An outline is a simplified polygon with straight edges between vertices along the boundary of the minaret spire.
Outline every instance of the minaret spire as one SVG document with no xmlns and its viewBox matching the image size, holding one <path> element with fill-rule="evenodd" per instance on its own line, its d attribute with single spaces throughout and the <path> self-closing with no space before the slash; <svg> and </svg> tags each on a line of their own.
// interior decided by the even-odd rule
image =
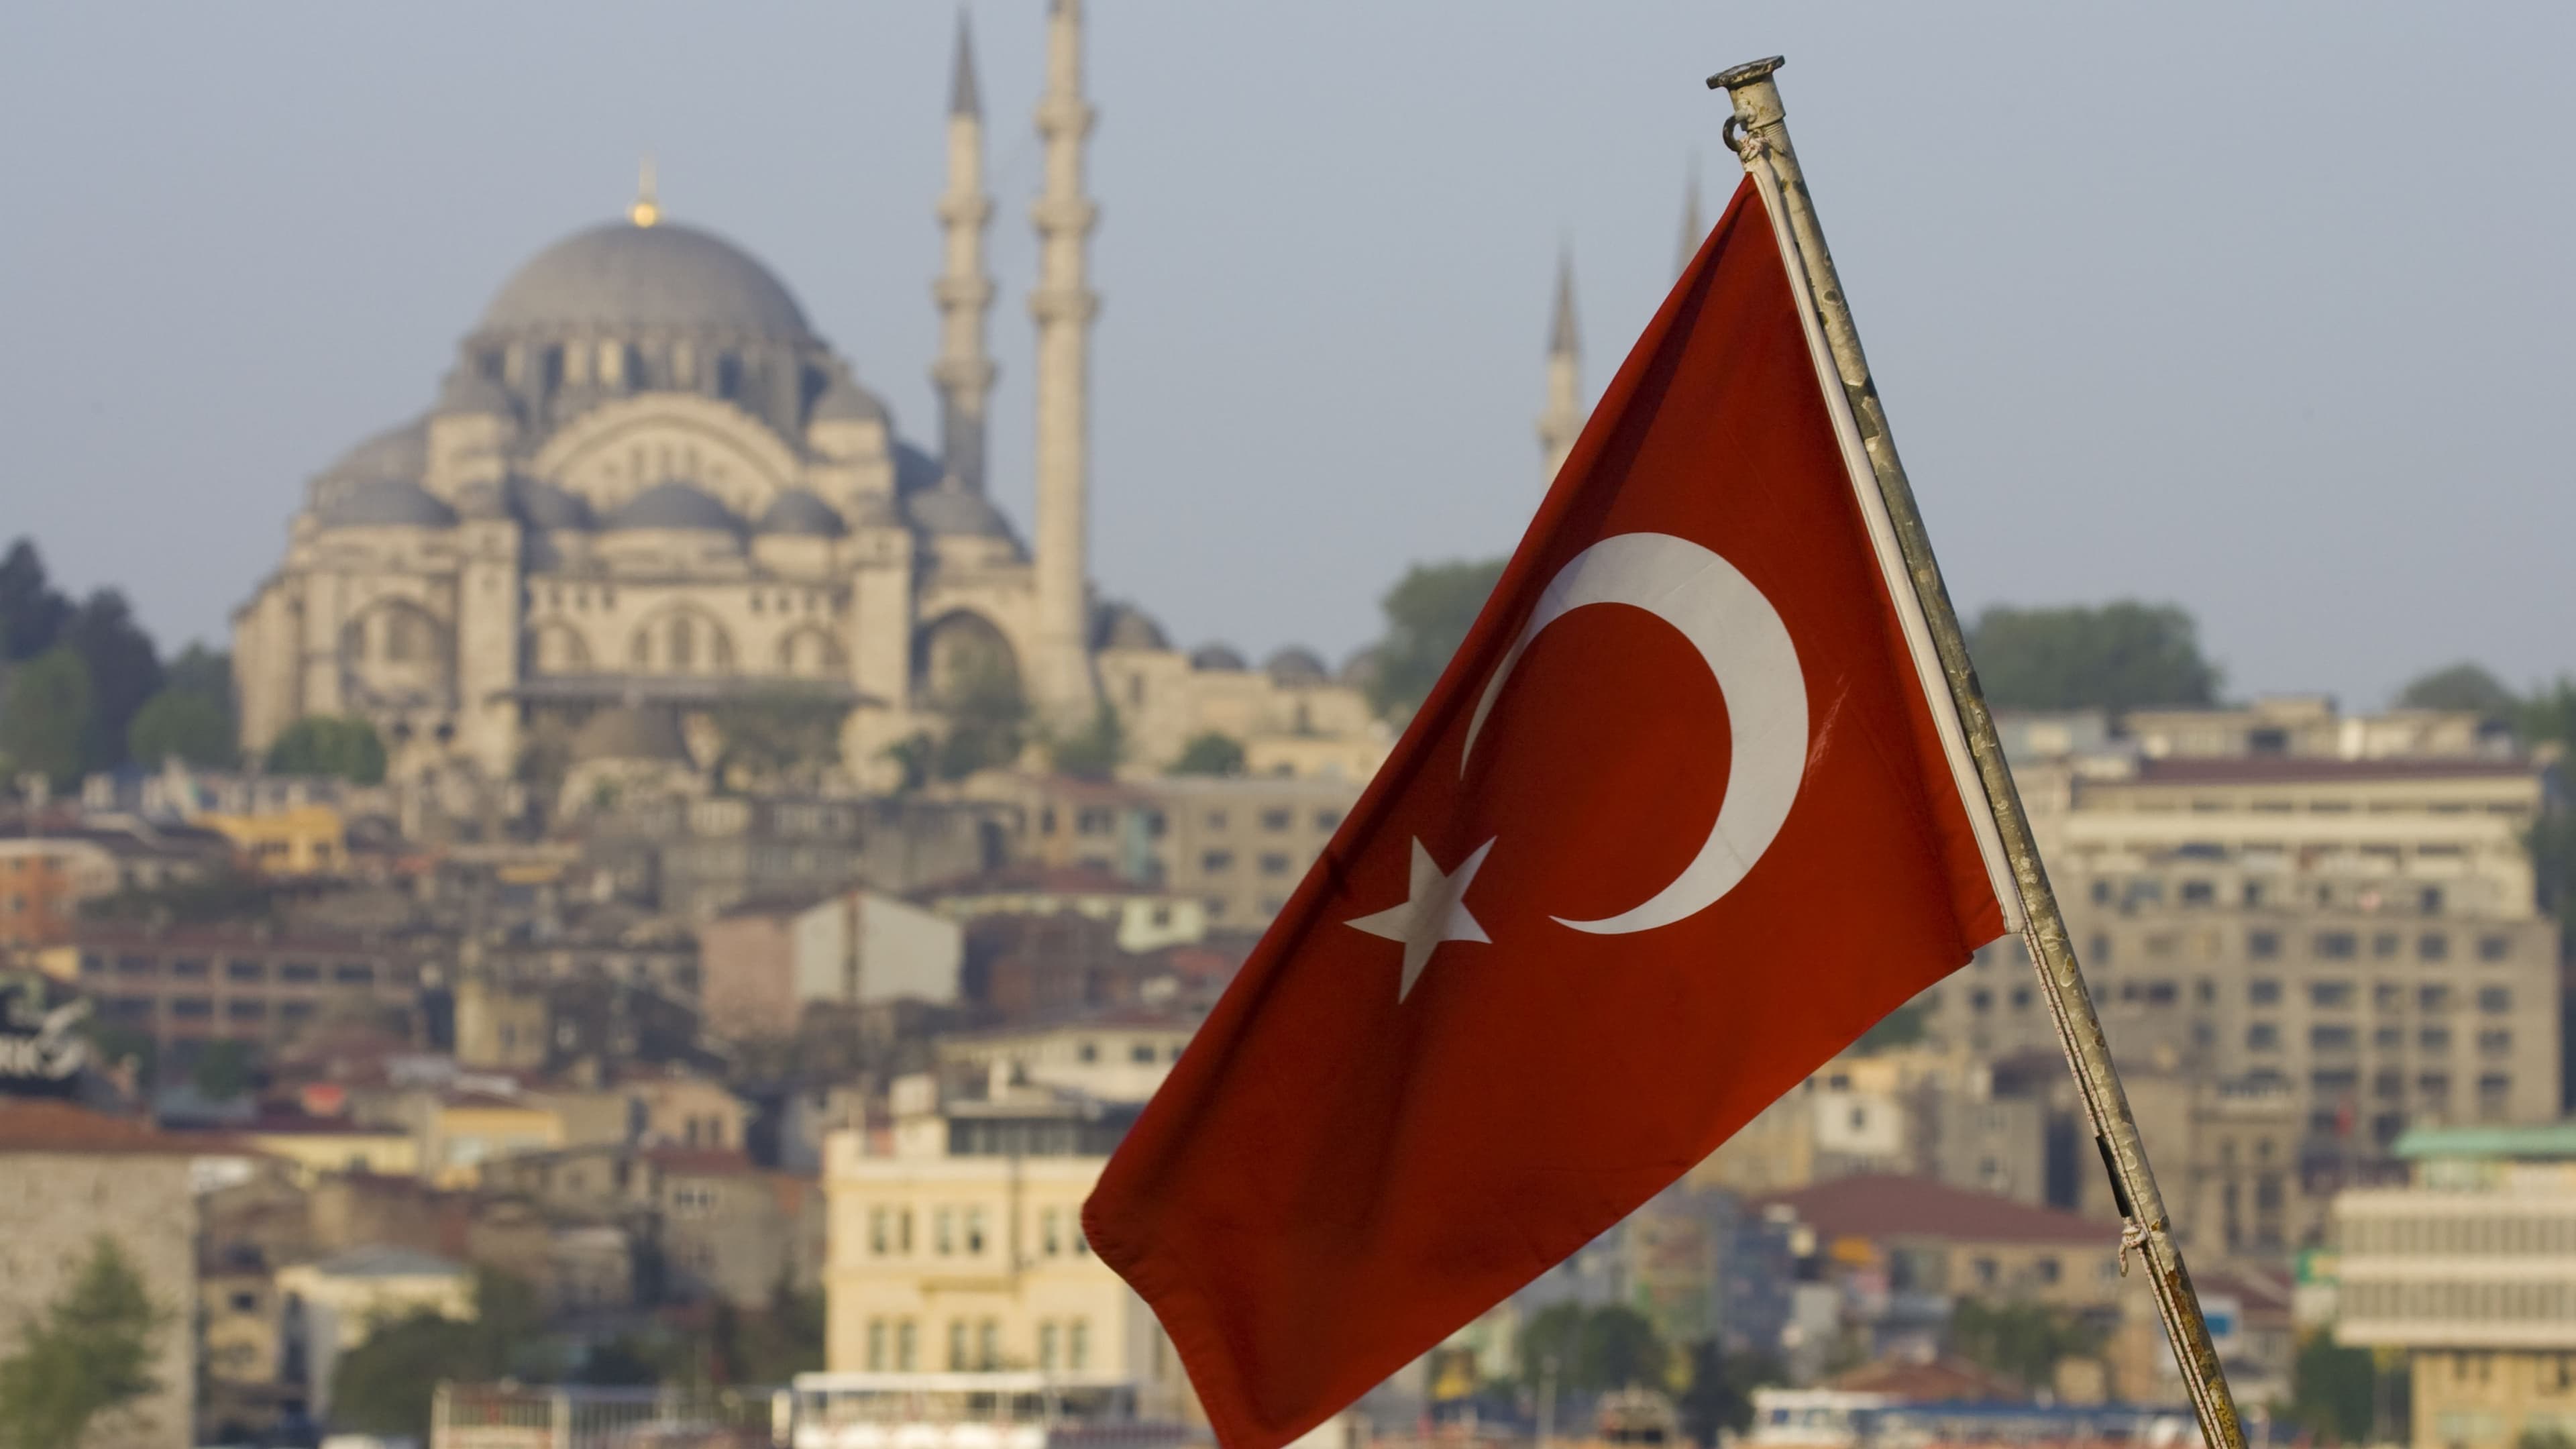
<svg viewBox="0 0 2576 1449">
<path fill-rule="evenodd" d="M 948 186 L 936 210 L 944 235 L 943 271 L 932 287 L 941 318 L 941 352 L 930 372 L 941 402 L 942 448 L 946 483 L 978 491 L 984 488 L 989 395 L 997 371 L 986 347 L 986 323 L 995 289 L 986 269 L 985 234 L 994 207 L 985 189 L 983 134 L 979 94 L 966 12 L 960 8 L 948 124 Z"/>
<path fill-rule="evenodd" d="M 1686 270 L 1705 239 L 1707 228 L 1703 213 L 1699 155 L 1693 153 L 1689 167 L 1676 273 Z"/>
<path fill-rule="evenodd" d="M 640 160 L 637 196 L 629 211 L 630 221 L 637 227 L 651 227 L 659 221 L 661 214 L 657 198 L 657 182 L 655 161 L 651 153 L 646 151 Z"/>
<path fill-rule="evenodd" d="M 1552 483 L 1577 437 L 1583 420 L 1579 367 L 1580 340 L 1575 308 L 1573 275 L 1569 250 L 1560 253 L 1560 264 L 1546 366 L 1547 402 L 1538 420 L 1538 434 L 1544 457 L 1544 481 Z"/>
<path fill-rule="evenodd" d="M 1047 82 L 1036 117 L 1044 145 L 1044 190 L 1031 212 L 1040 240 L 1039 279 L 1030 304 L 1037 323 L 1035 636 L 1030 685 L 1037 704 L 1062 724 L 1088 720 L 1096 698 L 1087 647 L 1087 356 L 1090 325 L 1099 303 L 1087 280 L 1087 242 L 1098 212 L 1084 191 L 1084 147 L 1096 115 L 1082 94 L 1081 0 L 1051 0 L 1048 19 Z"/>
</svg>

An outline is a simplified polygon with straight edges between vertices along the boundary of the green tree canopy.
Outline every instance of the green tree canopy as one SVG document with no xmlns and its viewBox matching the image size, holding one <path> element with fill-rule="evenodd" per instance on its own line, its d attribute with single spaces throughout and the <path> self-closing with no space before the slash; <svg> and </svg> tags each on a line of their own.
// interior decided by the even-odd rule
<svg viewBox="0 0 2576 1449">
<path fill-rule="evenodd" d="M 2301 1341 L 2292 1369 L 2293 1399 L 2290 1416 L 2298 1426 L 2327 1444 L 2362 1445 L 2372 1441 L 2377 1372 L 2370 1349 L 2337 1345 L 2330 1330 L 2313 1331 Z"/>
<path fill-rule="evenodd" d="M 1742 1433 L 1752 1425 L 1752 1390 L 1786 1382 L 1785 1370 L 1775 1358 L 1751 1353 L 1725 1354 L 1714 1340 L 1701 1340 L 1688 1346 L 1689 1384 L 1676 1401 L 1686 1435 L 1703 1446 L 1715 1446 L 1721 1429 Z"/>
<path fill-rule="evenodd" d="M 2523 702 L 2486 668 L 2465 660 L 2428 673 L 2411 681 L 2399 693 L 2395 701 L 2398 707 L 2449 710 L 2470 710 L 2490 718 L 2512 720 Z"/>
<path fill-rule="evenodd" d="M 2048 1388 L 2053 1382 L 2056 1365 L 2063 1359 L 2097 1354 L 2105 1338 L 2102 1331 L 2061 1310 L 2024 1302 L 1989 1303 L 1972 1297 L 1956 1300 L 1950 1326 L 1952 1347 L 1961 1357 L 2012 1377 L 2033 1388 Z"/>
<path fill-rule="evenodd" d="M 1970 652 L 1988 701 L 1999 707 L 2048 710 L 2098 708 L 2116 712 L 2141 707 L 2213 704 L 2222 677 L 2218 668 L 2201 657 L 2193 619 L 2179 607 L 2120 601 L 2098 607 L 1988 608 L 1977 620 L 1968 638 Z"/>
<path fill-rule="evenodd" d="M 88 741 L 95 713 L 89 670 L 79 654 L 67 645 L 59 645 L 11 670 L 0 693 L 0 755 L 11 775 L 27 772 L 45 775 L 57 789 L 69 789 L 79 782 L 88 760 Z"/>
<path fill-rule="evenodd" d="M 388 759 L 373 724 L 356 717 L 309 715 L 290 723 L 270 746 L 266 759 L 267 768 L 275 773 L 336 776 L 361 785 L 379 784 L 384 778 Z"/>
<path fill-rule="evenodd" d="M 12 663 L 33 658 L 52 648 L 73 611 L 72 601 L 52 586 L 40 554 L 31 540 L 22 537 L 14 541 L 0 558 L 0 663 Z"/>
<path fill-rule="evenodd" d="M 153 768 L 174 757 L 187 764 L 202 767 L 226 767 L 238 762 L 238 750 L 231 711 L 220 698 L 167 686 L 143 705 L 127 730 L 127 754 L 138 764 Z"/>
<path fill-rule="evenodd" d="M 936 701 L 948 720 L 947 734 L 939 741 L 933 772 L 943 779 L 955 780 L 1016 759 L 1026 738 L 1028 709 L 1018 676 L 1006 659 L 979 656 L 964 662 L 952 684 Z"/>
<path fill-rule="evenodd" d="M 171 1311 L 153 1302 L 140 1275 L 115 1241 L 101 1234 L 70 1286 L 40 1315 L 25 1321 L 16 1353 L 0 1360 L 0 1449 L 60 1449 L 78 1443 L 93 1422 L 153 1392 L 160 1386 L 151 1371 L 155 1340 L 172 1321 Z"/>
<path fill-rule="evenodd" d="M 1080 728 L 1049 741 L 1049 761 L 1057 772 L 1080 779 L 1100 781 L 1111 779 L 1126 750 L 1123 725 L 1115 709 L 1104 701 L 1098 705 L 1090 721 Z"/>
<path fill-rule="evenodd" d="M 89 670 L 92 686 L 92 720 L 84 742 L 87 767 L 97 770 L 113 766 L 125 760 L 128 731 L 140 708 L 163 686 L 162 670 L 154 643 L 135 620 L 124 594 L 112 588 L 94 591 L 65 623 L 61 641 L 78 652 Z"/>
<path fill-rule="evenodd" d="M 1599 1392 L 1638 1385 L 1661 1386 L 1670 1365 L 1670 1352 L 1648 1319 L 1633 1309 L 1618 1305 L 1591 1308 L 1565 1302 L 1542 1310 L 1529 1321 L 1519 1338 L 1523 1384 L 1536 1391 L 1552 1378 L 1557 1388 Z"/>
<path fill-rule="evenodd" d="M 1384 714 L 1406 713 L 1419 705 L 1457 651 L 1500 576 L 1506 560 L 1492 559 L 1415 565 L 1380 601 L 1388 625 L 1369 686 L 1370 702 Z"/>
<path fill-rule="evenodd" d="M 1186 742 L 1180 754 L 1168 769 L 1170 774 L 1178 775 L 1224 777 L 1240 776 L 1246 773 L 1248 765 L 1245 749 L 1240 742 L 1222 732 L 1211 730 L 1195 736 Z"/>
<path fill-rule="evenodd" d="M 848 707 L 818 688 L 790 683 L 772 684 L 718 706 L 713 718 L 723 742 L 723 770 L 741 769 L 755 776 L 811 783 L 840 762 L 842 726 Z"/>
<path fill-rule="evenodd" d="M 550 1376 L 557 1365 L 542 1363 L 544 1315 L 537 1293 L 523 1280 L 489 1267 L 476 1270 L 474 1319 L 460 1322 L 423 1309 L 376 1325 L 365 1340 L 339 1358 L 332 1373 L 332 1417 L 338 1428 L 427 1440 L 435 1385 L 442 1380 L 487 1381 L 514 1376 Z"/>
</svg>

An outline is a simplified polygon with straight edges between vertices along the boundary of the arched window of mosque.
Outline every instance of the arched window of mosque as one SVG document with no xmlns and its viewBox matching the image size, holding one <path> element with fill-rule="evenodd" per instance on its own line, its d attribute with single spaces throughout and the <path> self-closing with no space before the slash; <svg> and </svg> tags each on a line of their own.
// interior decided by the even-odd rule
<svg viewBox="0 0 2576 1449">
<path fill-rule="evenodd" d="M 716 374 L 718 395 L 729 400 L 734 399 L 739 393 L 742 383 L 742 363 L 737 355 L 729 351 L 718 356 Z"/>
<path fill-rule="evenodd" d="M 684 671 L 694 667 L 696 650 L 695 631 L 691 620 L 684 617 L 672 620 L 668 635 L 668 652 L 670 667 L 676 671 Z"/>
<path fill-rule="evenodd" d="M 564 364 L 563 350 L 557 346 L 550 346 L 543 351 L 541 363 L 541 386 L 550 389 L 560 384 L 563 378 Z"/>
<path fill-rule="evenodd" d="M 396 608 L 389 613 L 385 622 L 385 638 L 384 657 L 390 662 L 407 662 L 417 657 L 422 651 L 417 618 L 408 609 Z"/>
<path fill-rule="evenodd" d="M 346 646 L 349 656 L 353 661 L 363 662 L 367 657 L 367 630 L 362 622 L 350 625 L 344 632 L 347 640 Z"/>
<path fill-rule="evenodd" d="M 640 630 L 630 639 L 629 662 L 631 667 L 640 670 L 650 668 L 650 644 L 648 632 Z"/>
</svg>

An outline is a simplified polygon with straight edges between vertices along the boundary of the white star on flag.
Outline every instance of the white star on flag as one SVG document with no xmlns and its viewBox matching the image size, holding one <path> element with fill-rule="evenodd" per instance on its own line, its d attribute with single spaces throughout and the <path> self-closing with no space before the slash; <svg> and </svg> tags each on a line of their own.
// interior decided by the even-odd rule
<svg viewBox="0 0 2576 1449">
<path fill-rule="evenodd" d="M 1454 873 L 1443 873 L 1421 840 L 1412 840 L 1408 899 L 1397 907 L 1345 922 L 1352 928 L 1403 944 L 1403 963 L 1398 995 L 1400 1003 L 1408 995 L 1439 945 L 1450 940 L 1489 943 L 1490 938 L 1468 910 L 1462 898 L 1495 841 L 1490 839 L 1474 851 Z"/>
</svg>

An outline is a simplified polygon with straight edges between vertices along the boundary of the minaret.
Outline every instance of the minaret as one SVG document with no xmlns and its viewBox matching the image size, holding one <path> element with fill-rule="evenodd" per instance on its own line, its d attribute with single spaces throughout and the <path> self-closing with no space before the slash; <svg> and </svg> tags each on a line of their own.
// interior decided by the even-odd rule
<svg viewBox="0 0 2576 1449">
<path fill-rule="evenodd" d="M 1045 150 L 1043 193 L 1031 212 L 1040 238 L 1039 277 L 1030 305 L 1037 324 L 1035 626 L 1029 684 L 1037 707 L 1061 723 L 1087 720 L 1096 699 L 1086 645 L 1088 329 L 1099 302 L 1087 284 L 1086 245 L 1098 212 L 1084 194 L 1084 143 L 1095 118 L 1081 88 L 1081 0 L 1050 0 L 1047 84 L 1036 115 Z"/>
<path fill-rule="evenodd" d="M 1706 237 L 1707 227 L 1703 217 L 1699 160 L 1694 154 L 1687 181 L 1685 203 L 1676 269 L 1676 276 L 1687 269 Z"/>
<path fill-rule="evenodd" d="M 937 209 L 944 236 L 944 271 L 932 286 L 941 317 L 941 352 L 930 373 L 941 399 L 942 453 L 948 482 L 980 493 L 984 489 L 989 396 L 997 370 L 986 348 L 986 321 L 995 290 L 986 270 L 984 236 L 993 208 L 985 191 L 982 118 L 966 12 L 960 8 L 948 124 L 948 187 Z"/>
<path fill-rule="evenodd" d="M 1561 254 L 1559 277 L 1547 359 L 1547 403 L 1539 418 L 1537 430 L 1544 454 L 1544 481 L 1552 483 L 1577 437 L 1584 417 L 1580 400 L 1579 343 L 1570 255 Z"/>
</svg>

